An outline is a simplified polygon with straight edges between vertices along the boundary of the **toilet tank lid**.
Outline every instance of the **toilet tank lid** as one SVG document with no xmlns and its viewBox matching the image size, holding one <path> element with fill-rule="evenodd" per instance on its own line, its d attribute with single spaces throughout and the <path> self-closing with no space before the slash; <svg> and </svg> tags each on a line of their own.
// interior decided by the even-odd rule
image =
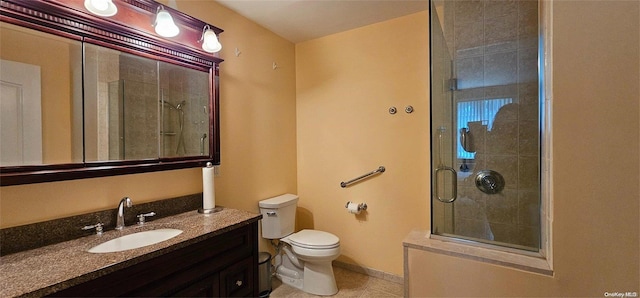
<svg viewBox="0 0 640 298">
<path fill-rule="evenodd" d="M 298 196 L 293 194 L 282 194 L 284 195 L 277 196 L 272 198 L 259 201 L 259 207 L 264 208 L 279 208 L 287 206 L 293 204 L 297 203 L 298 199 Z"/>
</svg>

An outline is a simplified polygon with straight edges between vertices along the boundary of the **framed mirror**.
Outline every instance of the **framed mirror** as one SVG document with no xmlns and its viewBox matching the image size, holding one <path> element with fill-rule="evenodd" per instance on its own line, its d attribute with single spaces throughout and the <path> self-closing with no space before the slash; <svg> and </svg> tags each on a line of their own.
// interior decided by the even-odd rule
<svg viewBox="0 0 640 298">
<path fill-rule="evenodd" d="M 2 96 L 0 108 L 0 182 L 2 186 L 146 172 L 205 166 L 207 162 L 220 164 L 218 66 L 223 60 L 204 50 L 201 43 L 206 28 L 218 35 L 222 30 L 150 0 L 123 0 L 111 3 L 117 5 L 117 14 L 107 17 L 96 16 L 86 8 L 83 0 L 64 1 L 58 0 L 2 0 L 0 20 L 0 76 Z M 170 13 L 181 33 L 171 38 L 159 36 L 153 28 L 156 13 L 162 10 Z"/>
</svg>

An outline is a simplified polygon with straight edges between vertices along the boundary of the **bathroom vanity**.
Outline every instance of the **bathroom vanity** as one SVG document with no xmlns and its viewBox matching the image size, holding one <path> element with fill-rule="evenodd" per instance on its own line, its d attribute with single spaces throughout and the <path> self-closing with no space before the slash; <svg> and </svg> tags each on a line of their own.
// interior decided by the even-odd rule
<svg viewBox="0 0 640 298">
<path fill-rule="evenodd" d="M 205 297 L 258 296 L 258 221 L 262 215 L 231 209 L 224 209 L 220 212 L 206 215 L 191 211 L 149 222 L 141 226 L 129 226 L 121 231 L 110 230 L 100 236 L 94 235 L 0 257 L 0 297 L 29 296 L 54 296 L 77 297 L 84 296 L 194 296 Z M 165 228 L 178 229 L 184 231 L 180 235 L 159 243 L 135 249 L 109 253 L 91 253 L 87 250 L 96 245 L 126 235 L 142 231 Z"/>
</svg>

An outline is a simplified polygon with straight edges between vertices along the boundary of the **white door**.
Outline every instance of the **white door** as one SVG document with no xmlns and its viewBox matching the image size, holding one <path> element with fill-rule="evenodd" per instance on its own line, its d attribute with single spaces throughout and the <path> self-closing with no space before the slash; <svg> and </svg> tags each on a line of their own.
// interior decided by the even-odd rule
<svg viewBox="0 0 640 298">
<path fill-rule="evenodd" d="M 33 165 L 42 164 L 42 129 L 40 68 L 39 66 L 4 60 L 0 60 L 0 166 L 25 165 Z"/>
</svg>

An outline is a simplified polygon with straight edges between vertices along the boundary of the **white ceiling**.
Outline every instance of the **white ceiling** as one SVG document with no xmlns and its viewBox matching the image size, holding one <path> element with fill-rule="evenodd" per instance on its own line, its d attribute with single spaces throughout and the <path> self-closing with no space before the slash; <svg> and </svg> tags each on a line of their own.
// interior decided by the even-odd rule
<svg viewBox="0 0 640 298">
<path fill-rule="evenodd" d="M 428 9 L 428 0 L 214 0 L 241 15 L 250 19 L 280 36 L 292 42 L 296 43 L 313 39 L 403 16 Z"/>
</svg>

